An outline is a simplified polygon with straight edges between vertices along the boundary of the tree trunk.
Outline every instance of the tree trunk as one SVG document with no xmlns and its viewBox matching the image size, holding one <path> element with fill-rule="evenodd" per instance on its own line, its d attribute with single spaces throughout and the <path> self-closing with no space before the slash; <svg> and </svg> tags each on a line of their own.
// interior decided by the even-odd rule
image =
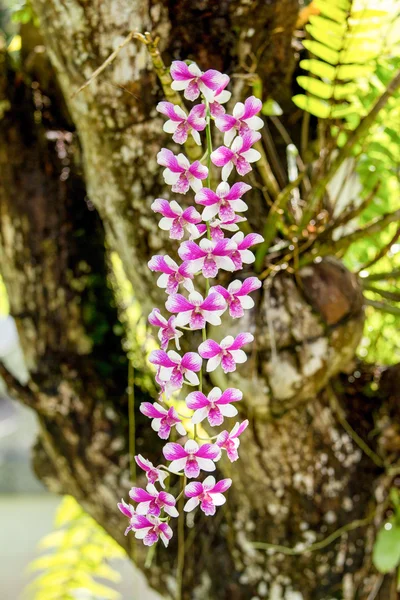
<svg viewBox="0 0 400 600">
<path fill-rule="evenodd" d="M 116 510 L 116 501 L 129 490 L 125 385 L 127 364 L 112 328 L 117 318 L 107 286 L 103 226 L 109 247 L 117 252 L 146 316 L 154 304 L 161 307 L 164 301 L 146 264 L 151 255 L 169 249 L 170 242 L 160 234 L 149 206 L 156 196 L 169 197 L 163 185 L 155 154 L 167 143 L 154 105 L 163 97 L 144 45 L 132 41 L 98 78 L 73 98 L 73 94 L 133 28 L 160 36 L 160 48 L 167 63 L 176 58 L 193 58 L 204 68 L 214 67 L 234 76 L 234 98 L 243 97 L 251 73 L 260 75 L 265 93 L 286 106 L 289 102 L 294 61 L 291 42 L 298 12 L 298 1 L 167 2 L 48 0 L 34 0 L 47 50 L 58 77 L 68 111 L 59 112 L 62 101 L 51 76 L 42 96 L 43 70 L 35 71 L 33 91 L 18 79 L 2 78 L 2 94 L 12 105 L 0 124 L 0 263 L 32 377 L 28 386 L 20 386 L 2 369 L 11 390 L 38 412 L 42 428 L 35 463 L 39 476 L 56 492 L 73 494 L 96 520 L 131 553 L 131 543 L 122 534 L 124 525 Z M 243 415 L 251 421 L 242 441 L 241 460 L 232 467 L 221 461 L 221 471 L 234 480 L 226 510 L 187 529 L 183 594 L 185 600 L 255 599 L 308 600 L 367 598 L 377 578 L 370 563 L 373 537 L 385 514 L 381 504 L 393 480 L 373 453 L 367 456 L 344 427 L 342 410 L 363 441 L 378 427 L 373 452 L 392 463 L 397 456 L 393 370 L 385 378 L 384 397 L 379 393 L 380 370 L 356 364 L 354 355 L 363 327 L 362 295 L 356 278 L 332 258 L 301 270 L 296 278 L 282 273 L 266 280 L 244 327 L 255 334 L 257 346 L 246 367 L 228 382 L 244 390 Z M 176 541 L 168 551 L 161 550 L 147 575 L 155 588 L 173 597 Z M 249 219 L 253 229 L 260 232 L 266 211 L 264 198 L 254 191 Z M 79 157 L 78 140 L 71 130 L 71 118 L 82 148 L 84 182 L 79 176 L 79 166 L 67 162 L 71 145 Z M 153 437 L 143 433 L 140 420 L 141 452 L 158 461 Z M 33 100 L 42 112 L 42 123 L 38 124 L 28 104 Z M 35 50 L 26 47 L 25 69 Z M 333 532 L 351 523 L 339 536 L 327 539 Z M 377 598 L 387 599 L 386 582 Z M 268 543 L 277 547 L 261 548 L 255 542 Z M 226 387 L 224 379 L 212 382 Z M 47 97 L 53 101 L 46 113 Z"/>
</svg>

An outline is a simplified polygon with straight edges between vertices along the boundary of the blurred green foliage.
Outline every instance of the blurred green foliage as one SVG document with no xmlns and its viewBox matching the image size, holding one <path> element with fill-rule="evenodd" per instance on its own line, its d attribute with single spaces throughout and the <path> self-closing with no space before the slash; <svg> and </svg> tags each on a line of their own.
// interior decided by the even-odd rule
<svg viewBox="0 0 400 600">
<path fill-rule="evenodd" d="M 121 595 L 108 585 L 120 581 L 120 574 L 109 565 L 109 560 L 126 558 L 125 552 L 92 518 L 87 515 L 72 496 L 65 496 L 60 505 L 55 518 L 55 530 L 43 538 L 39 544 L 39 549 L 45 553 L 29 564 L 29 573 L 43 571 L 25 588 L 24 597 L 28 600 L 118 600 Z M 103 580 L 108 583 L 100 583 L 98 579 Z"/>
</svg>

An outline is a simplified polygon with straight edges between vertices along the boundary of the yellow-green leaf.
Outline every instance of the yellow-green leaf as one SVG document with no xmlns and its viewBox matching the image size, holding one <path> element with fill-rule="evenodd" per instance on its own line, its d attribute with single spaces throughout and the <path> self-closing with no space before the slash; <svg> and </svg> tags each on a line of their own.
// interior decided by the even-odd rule
<svg viewBox="0 0 400 600">
<path fill-rule="evenodd" d="M 342 49 L 343 45 L 343 37 L 339 37 L 331 32 L 327 33 L 327 32 L 313 25 L 307 25 L 306 30 L 314 39 L 331 48 L 338 51 Z"/>
<path fill-rule="evenodd" d="M 300 108 L 306 111 L 315 116 L 322 118 L 327 118 L 330 116 L 331 106 L 327 103 L 319 99 L 312 96 L 308 96 L 300 94 L 292 98 L 293 102 Z"/>
<path fill-rule="evenodd" d="M 319 42 L 312 40 L 305 40 L 303 43 L 304 47 L 309 50 L 312 54 L 331 64 L 336 65 L 339 61 L 339 52 L 338 52 L 327 47 Z"/>
<path fill-rule="evenodd" d="M 320 9 L 321 13 L 327 16 L 333 20 L 339 23 L 345 23 L 347 15 L 347 11 L 340 8 L 325 0 L 314 0 L 315 7 Z"/>
<path fill-rule="evenodd" d="M 319 98 L 325 99 L 329 99 L 333 97 L 334 85 L 326 83 L 318 79 L 312 77 L 304 76 L 300 76 L 296 78 L 298 83 L 304 89 L 309 92 L 313 94 Z"/>
<path fill-rule="evenodd" d="M 336 74 L 336 78 L 339 80 L 344 80 L 360 78 L 368 75 L 373 72 L 375 66 L 371 65 L 361 65 L 355 64 L 357 65 L 344 65 L 338 66 Z"/>
<path fill-rule="evenodd" d="M 346 24 L 340 24 L 319 15 L 310 15 L 309 21 L 312 25 L 317 26 L 319 30 L 324 31 L 328 34 L 332 34 L 338 37 L 342 37 L 346 31 Z"/>
<path fill-rule="evenodd" d="M 300 62 L 300 67 L 314 75 L 318 76 L 324 79 L 332 81 L 335 79 L 336 68 L 335 67 L 317 59 L 305 59 Z"/>
</svg>

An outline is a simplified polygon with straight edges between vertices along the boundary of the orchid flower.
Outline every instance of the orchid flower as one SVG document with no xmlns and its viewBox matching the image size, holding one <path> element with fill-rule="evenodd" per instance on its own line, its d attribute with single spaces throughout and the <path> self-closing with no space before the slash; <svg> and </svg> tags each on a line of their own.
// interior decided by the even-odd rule
<svg viewBox="0 0 400 600">
<path fill-rule="evenodd" d="M 169 476 L 168 472 L 155 467 L 154 466 L 151 461 L 145 458 L 141 455 L 135 456 L 135 461 L 140 468 L 146 473 L 146 477 L 149 482 L 153 484 L 159 482 L 162 488 L 165 488 L 164 480 Z"/>
<path fill-rule="evenodd" d="M 236 280 L 230 283 L 227 289 L 219 285 L 212 287 L 209 292 L 214 291 L 220 294 L 225 300 L 229 308 L 229 313 L 232 318 L 241 318 L 244 314 L 244 309 L 250 309 L 254 307 L 254 300 L 247 295 L 260 288 L 262 284 L 260 280 L 256 277 L 249 277 L 243 282 Z"/>
<path fill-rule="evenodd" d="M 261 157 L 260 153 L 251 147 L 255 142 L 259 141 L 261 137 L 260 133 L 249 130 L 241 136 L 236 137 L 232 143 L 231 149 L 223 145 L 211 153 L 211 161 L 217 166 L 222 168 L 222 180 L 226 181 L 231 173 L 234 165 L 239 175 L 244 176 L 252 170 L 251 163 L 258 161 Z"/>
<path fill-rule="evenodd" d="M 220 433 L 217 438 L 216 443 L 220 448 L 226 450 L 228 458 L 231 462 L 235 462 L 239 457 L 238 452 L 238 448 L 240 444 L 239 436 L 242 434 L 247 427 L 250 421 L 246 420 L 239 424 L 238 422 L 237 422 L 230 433 L 225 430 Z"/>
<path fill-rule="evenodd" d="M 232 417 L 237 415 L 238 411 L 231 403 L 242 400 L 243 395 L 241 391 L 235 388 L 229 388 L 223 392 L 218 387 L 214 387 L 206 397 L 201 391 L 190 393 L 185 400 L 188 408 L 195 410 L 192 420 L 192 424 L 197 424 L 207 418 L 210 425 L 213 427 L 221 425 L 224 421 L 224 417 Z"/>
<path fill-rule="evenodd" d="M 161 510 L 163 510 L 172 517 L 176 517 L 180 515 L 175 507 L 176 501 L 173 495 L 164 491 L 158 491 L 153 484 L 148 484 L 145 491 L 143 488 L 134 487 L 130 490 L 129 495 L 131 499 L 138 503 L 136 510 L 136 514 L 141 515 L 153 515 L 157 517 L 161 515 Z"/>
<path fill-rule="evenodd" d="M 132 519 L 136 513 L 135 509 L 131 504 L 127 504 L 122 498 L 121 502 L 117 504 L 118 507 L 122 514 L 128 518 L 129 520 L 129 524 L 124 533 L 124 535 L 127 535 L 130 531 L 134 529 L 134 527 L 132 523 Z"/>
<path fill-rule="evenodd" d="M 162 149 L 157 156 L 157 163 L 167 168 L 163 171 L 163 176 L 166 183 L 172 186 L 172 191 L 184 194 L 188 191 L 190 187 L 196 192 L 200 190 L 202 186 L 202 180 L 206 179 L 209 170 L 198 161 L 190 163 L 183 153 L 176 156 L 168 149 Z"/>
<path fill-rule="evenodd" d="M 156 108 L 161 113 L 168 116 L 169 120 L 164 124 L 163 129 L 165 132 L 173 134 L 172 139 L 177 143 L 182 144 L 186 142 L 189 133 L 191 134 L 196 144 L 201 145 L 201 140 L 199 132 L 204 130 L 206 126 L 206 108 L 204 104 L 200 104 L 193 107 L 188 116 L 181 107 L 168 102 L 159 102 Z"/>
<path fill-rule="evenodd" d="M 181 283 L 184 288 L 190 292 L 194 290 L 192 281 L 193 277 L 190 262 L 183 262 L 180 266 L 172 259 L 168 255 L 164 256 L 160 255 L 155 255 L 148 263 L 149 270 L 162 273 L 158 279 L 157 282 L 158 287 L 166 289 L 167 294 L 173 294 L 177 292 Z"/>
<path fill-rule="evenodd" d="M 208 188 L 203 188 L 195 195 L 195 202 L 206 207 L 202 214 L 202 219 L 207 222 L 218 215 L 222 222 L 231 221 L 235 216 L 235 212 L 243 212 L 248 210 L 248 206 L 241 198 L 244 193 L 251 189 L 252 187 L 242 182 L 235 183 L 231 188 L 228 183 L 223 182 L 218 185 L 215 192 Z"/>
<path fill-rule="evenodd" d="M 172 428 L 175 426 L 178 433 L 182 436 L 186 435 L 186 431 L 182 424 L 181 420 L 178 415 L 176 409 L 172 406 L 167 410 L 156 402 L 154 404 L 147 402 L 143 402 L 140 406 L 140 411 L 146 416 L 152 419 L 151 428 L 156 431 L 161 439 L 168 439 Z"/>
<path fill-rule="evenodd" d="M 132 517 L 132 527 L 135 532 L 135 538 L 143 540 L 144 546 L 152 546 L 160 537 L 166 548 L 168 545 L 169 541 L 172 537 L 173 533 L 171 527 L 165 522 L 160 521 L 159 518 L 151 515 L 146 516 L 137 514 Z"/>
<path fill-rule="evenodd" d="M 194 101 L 198 98 L 201 92 L 208 101 L 213 102 L 216 91 L 220 89 L 223 84 L 227 85 L 229 81 L 229 77 L 213 69 L 207 70 L 204 74 L 194 62 L 189 65 L 181 61 L 174 61 L 171 65 L 170 73 L 173 80 L 171 88 L 177 91 L 184 91 L 184 95 L 186 99 Z"/>
<path fill-rule="evenodd" d="M 178 253 L 182 260 L 189 263 L 188 269 L 194 273 L 201 270 L 205 278 L 213 278 L 217 276 L 219 268 L 230 272 L 235 270 L 235 265 L 230 257 L 231 253 L 236 250 L 235 243 L 230 240 L 224 239 L 215 241 L 203 238 L 199 245 L 190 240 L 181 244 Z"/>
<path fill-rule="evenodd" d="M 217 482 L 213 476 L 208 476 L 203 483 L 197 482 L 190 482 L 185 488 L 185 494 L 189 499 L 184 506 L 184 511 L 190 512 L 200 504 L 200 507 L 204 514 L 211 516 L 215 514 L 217 506 L 223 505 L 226 501 L 225 497 L 223 495 L 230 487 L 232 483 L 232 479 L 224 479 Z"/>
<path fill-rule="evenodd" d="M 203 329 L 206 323 L 214 325 L 220 325 L 221 321 L 220 317 L 226 311 L 226 303 L 219 293 L 211 293 L 204 299 L 199 292 L 192 292 L 187 300 L 182 294 L 176 294 L 170 295 L 166 303 L 167 310 L 172 313 L 177 313 L 176 322 L 177 326 L 185 326 L 189 324 L 191 329 Z"/>
<path fill-rule="evenodd" d="M 233 232 L 237 232 L 239 229 L 237 223 L 243 222 L 248 219 L 238 215 L 236 215 L 232 220 L 224 222 L 218 219 L 214 219 L 208 223 L 209 227 L 211 240 L 214 241 L 224 239 L 224 230 Z M 207 232 L 207 224 L 198 224 L 197 227 L 199 234 L 202 235 Z"/>
<path fill-rule="evenodd" d="M 219 344 L 213 340 L 209 339 L 200 344 L 199 351 L 201 357 L 208 360 L 206 369 L 208 373 L 214 371 L 220 364 L 225 373 L 236 371 L 236 364 L 244 363 L 247 359 L 247 355 L 241 348 L 245 345 L 250 343 L 254 340 L 254 336 L 250 333 L 241 333 L 235 338 L 229 335 L 225 337 Z"/>
<path fill-rule="evenodd" d="M 202 470 L 207 472 L 211 472 L 215 470 L 215 461 L 218 461 L 221 455 L 221 449 L 215 444 L 206 443 L 200 446 L 192 439 L 187 441 L 184 447 L 179 444 L 170 442 L 165 445 L 163 451 L 164 457 L 171 462 L 168 469 L 173 473 L 179 473 L 183 471 L 187 478 L 197 478 Z"/>
<path fill-rule="evenodd" d="M 243 136 L 248 130 L 258 131 L 263 127 L 264 123 L 262 119 L 256 116 L 260 111 L 262 107 L 262 101 L 253 96 L 247 98 L 244 104 L 242 102 L 238 102 L 233 109 L 232 115 L 222 114 L 217 116 L 215 122 L 216 126 L 220 131 L 225 133 L 224 138 L 224 144 L 229 147 L 236 135 Z"/>
<path fill-rule="evenodd" d="M 159 221 L 159 228 L 169 232 L 170 239 L 183 239 L 185 228 L 191 236 L 192 240 L 200 235 L 195 225 L 201 221 L 201 216 L 193 206 L 187 208 L 183 210 L 176 201 L 169 202 L 166 200 L 159 198 L 152 203 L 151 207 L 154 212 L 162 214 L 163 218 Z"/>
<path fill-rule="evenodd" d="M 177 349 L 180 350 L 179 338 L 183 335 L 183 332 L 177 330 L 175 325 L 176 317 L 172 316 L 167 320 L 161 313 L 158 308 L 153 309 L 148 318 L 148 322 L 152 325 L 159 328 L 158 337 L 161 343 L 161 349 L 165 351 L 168 347 L 170 340 L 174 340 Z"/>
<path fill-rule="evenodd" d="M 134 486 L 129 494 L 136 507 L 123 501 L 117 507 L 130 522 L 126 532 L 134 531 L 136 537 L 149 546 L 161 539 L 166 547 L 173 536 L 169 521 L 179 516 L 175 502 L 185 494 L 187 499 L 183 510 L 189 512 L 199 505 L 206 516 L 215 514 L 216 508 L 225 502 L 224 494 L 232 484 L 231 478 L 217 481 L 212 476 L 204 477 L 203 473 L 214 472 L 224 449 L 231 463 L 238 458 L 239 437 L 249 424 L 247 420 L 236 424 L 229 434 L 226 430 L 210 437 L 218 442 L 199 444 L 198 424 L 207 419 L 210 427 L 220 427 L 225 420 L 238 415 L 235 403 L 242 400 L 243 393 L 237 388 L 229 387 L 223 391 L 216 386 L 206 395 L 203 388 L 203 358 L 207 372 L 214 371 L 220 364 L 225 373 L 236 371 L 236 365 L 247 361 L 247 354 L 241 349 L 254 340 L 252 333 L 241 333 L 235 337 L 228 335 L 219 343 L 207 337 L 207 327 L 221 325 L 221 316 L 228 310 L 231 318 L 243 317 L 244 311 L 254 307 L 254 300 L 248 295 L 261 287 L 261 282 L 255 277 L 240 277 L 232 282 L 225 273 L 224 286 L 209 280 L 218 277 L 219 271 L 234 272 L 256 261 L 250 247 L 264 241 L 258 233 L 243 234 L 237 225 L 247 220 L 242 214 L 249 209 L 241 197 L 252 188 L 247 183 L 239 182 L 229 185 L 227 181 L 234 167 L 240 176 L 251 172 L 251 166 L 261 155 L 252 147 L 261 137 L 259 130 L 264 122 L 257 115 L 263 104 L 253 96 L 236 104 L 231 115 L 226 113 L 224 105 L 232 95 L 227 89 L 229 77 L 213 69 L 204 72 L 194 63 L 175 61 L 171 65 L 172 89 L 183 92 L 187 100 L 202 99 L 187 112 L 181 103 L 160 102 L 156 109 L 168 118 L 163 128 L 177 144 L 184 144 L 192 136 L 196 144 L 202 145 L 201 132 L 205 130 L 206 152 L 201 161 L 190 162 L 184 153 L 176 154 L 164 147 L 157 155 L 157 162 L 164 167 L 163 178 L 174 193 L 186 194 L 191 188 L 196 196 L 181 204 L 174 199 L 156 198 L 150 208 L 161 216 L 159 228 L 168 232 L 171 239 L 179 241 L 177 252 L 179 262 L 164 253 L 152 257 L 148 264 L 150 270 L 159 274 L 156 285 L 166 292 L 165 308 L 171 316 L 165 317 L 158 308 L 153 308 L 148 318 L 149 323 L 157 328 L 161 348 L 150 353 L 149 362 L 156 366 L 155 380 L 159 387 L 159 402 L 141 402 L 140 412 L 151 419 L 151 427 L 166 441 L 174 428 L 181 439 L 164 445 L 162 453 L 168 464 L 155 466 L 140 454 L 134 460 L 145 473 L 148 482 L 146 489 Z M 181 418 L 174 406 L 169 406 L 166 401 L 186 384 L 194 388 L 186 397 L 186 407 L 192 413 Z M 203 340 L 195 352 L 180 353 L 168 349 L 170 341 L 179 350 L 183 333 L 179 328 L 190 329 L 193 341 L 197 346 L 200 340 L 199 329 Z M 224 132 L 224 145 L 212 151 L 212 125 Z M 165 491 L 164 479 L 171 474 L 171 490 L 180 478 L 181 490 L 177 497 Z M 221 178 L 215 185 L 205 161 L 222 168 Z M 187 431 L 182 422 L 183 418 L 191 419 L 192 427 Z M 203 480 L 186 484 L 186 478 L 196 479 L 201 475 Z M 203 207 L 201 215 L 193 203 Z M 197 280 L 201 275 L 204 281 L 199 285 Z M 166 236 L 160 236 L 160 243 L 164 242 Z M 186 233 L 189 239 L 181 242 Z M 199 292 L 205 289 L 205 296 Z"/>
<path fill-rule="evenodd" d="M 222 105 L 229 101 L 231 97 L 231 93 L 225 89 L 229 82 L 229 77 L 227 77 L 221 85 L 215 92 L 214 97 L 214 101 L 209 103 L 210 112 L 211 116 L 215 118 L 225 113 L 226 111 Z"/>
<path fill-rule="evenodd" d="M 188 352 L 182 357 L 174 351 L 167 352 L 160 350 L 156 350 L 151 352 L 149 359 L 150 363 L 160 366 L 159 378 L 163 381 L 169 383 L 173 389 L 179 389 L 183 386 L 184 378 L 192 385 L 199 385 L 199 379 L 196 373 L 200 371 L 202 363 L 199 354 L 192 352 Z"/>
<path fill-rule="evenodd" d="M 252 246 L 263 242 L 264 240 L 260 234 L 252 233 L 244 236 L 243 232 L 239 231 L 230 240 L 236 244 L 236 248 L 230 255 L 230 257 L 234 263 L 236 270 L 242 269 L 243 264 L 252 264 L 255 260 L 255 255 L 248 248 Z M 190 271 L 190 264 L 188 268 Z"/>
</svg>

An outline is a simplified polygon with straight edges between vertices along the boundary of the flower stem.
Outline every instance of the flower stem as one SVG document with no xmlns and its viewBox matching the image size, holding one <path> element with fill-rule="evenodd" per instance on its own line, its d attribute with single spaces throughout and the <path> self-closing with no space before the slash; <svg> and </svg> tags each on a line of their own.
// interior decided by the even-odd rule
<svg viewBox="0 0 400 600">
<path fill-rule="evenodd" d="M 186 475 L 182 481 L 182 485 L 181 492 L 179 496 L 179 504 L 178 508 L 179 512 L 178 523 L 178 545 L 177 568 L 177 589 L 176 600 L 182 600 L 182 585 L 184 564 L 185 554 L 185 533 L 184 529 L 185 525 L 183 508 L 184 504 L 184 491 L 187 481 Z"/>
<path fill-rule="evenodd" d="M 211 115 L 210 110 L 209 103 L 210 102 L 206 101 L 207 114 L 206 115 L 206 134 L 207 156 L 207 166 L 208 170 L 207 183 L 207 187 L 211 189 L 211 156 L 213 149 L 212 143 L 211 128 Z M 209 222 L 207 220 L 207 237 L 210 241 L 211 237 L 211 234 Z M 209 285 L 209 279 L 206 280 L 207 291 L 208 293 Z"/>
<path fill-rule="evenodd" d="M 130 472 L 130 476 L 133 483 L 136 481 L 136 468 L 135 455 L 136 451 L 135 449 L 136 443 L 135 418 L 135 407 L 134 384 L 134 368 L 131 360 L 129 357 L 128 368 L 128 412 L 129 434 L 129 452 Z"/>
</svg>

